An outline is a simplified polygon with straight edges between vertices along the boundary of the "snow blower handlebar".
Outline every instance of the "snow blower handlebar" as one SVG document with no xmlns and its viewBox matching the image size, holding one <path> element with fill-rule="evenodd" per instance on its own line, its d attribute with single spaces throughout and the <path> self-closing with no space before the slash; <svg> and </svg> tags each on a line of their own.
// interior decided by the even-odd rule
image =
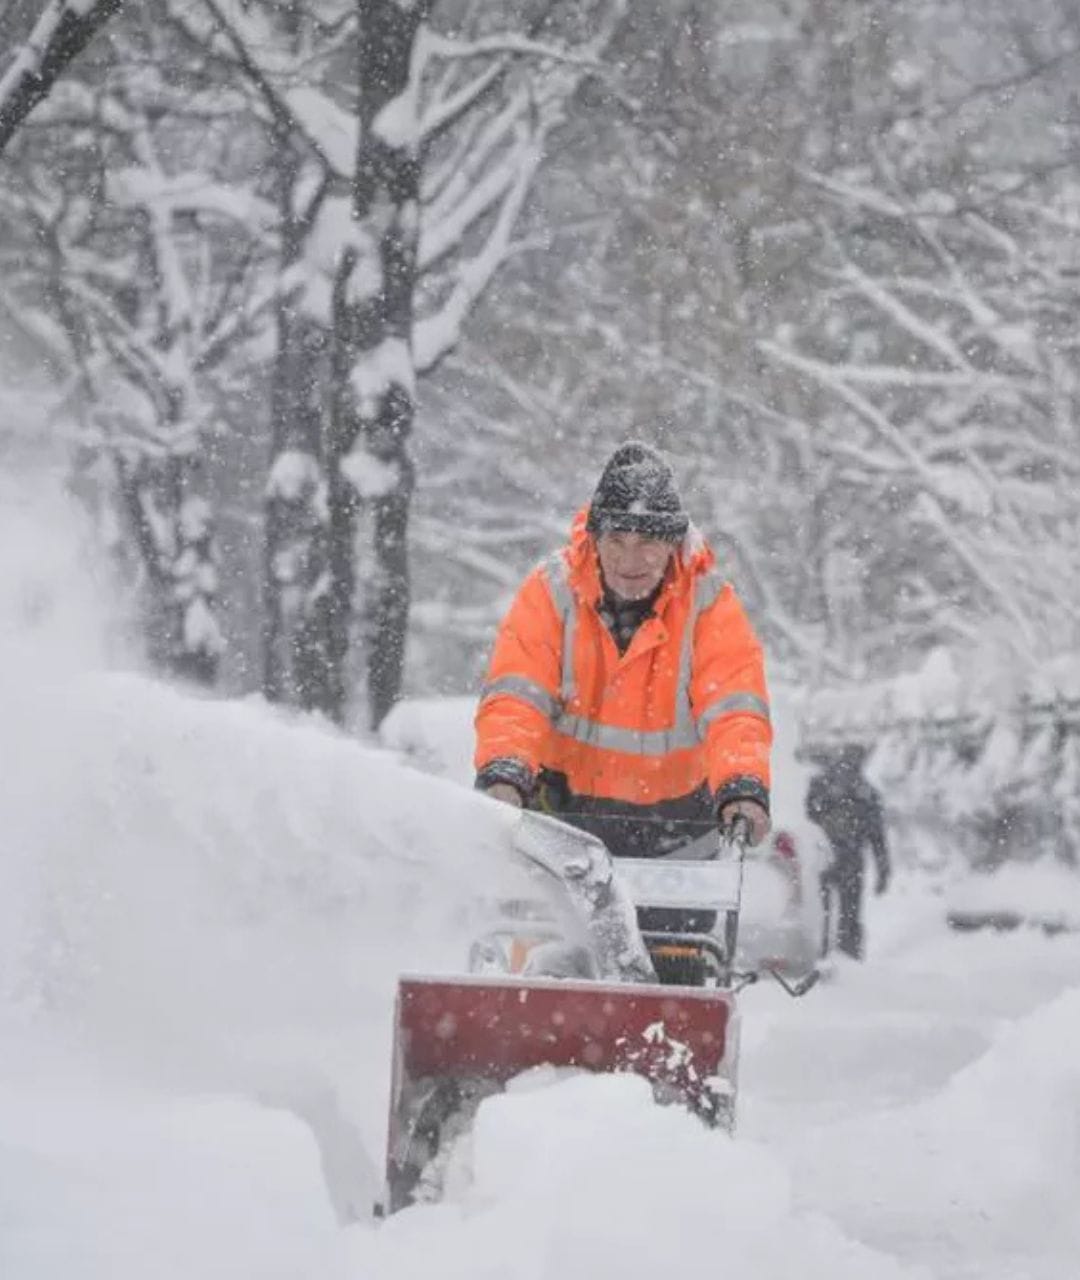
<svg viewBox="0 0 1080 1280">
<path fill-rule="evenodd" d="M 724 939 L 730 964 L 735 964 L 736 947 L 738 943 L 738 920 L 742 907 L 742 877 L 746 862 L 746 847 L 750 840 L 750 819 L 738 812 L 734 818 L 720 829 L 720 845 L 735 850 L 738 863 L 738 886 L 735 911 L 728 911 L 724 924 Z M 814 968 L 794 979 L 788 978 L 773 964 L 764 964 L 761 968 L 738 974 L 734 967 L 729 971 L 732 987 L 736 992 L 759 981 L 763 973 L 775 979 L 792 998 L 803 996 L 815 986 L 822 975 Z"/>
<path fill-rule="evenodd" d="M 739 919 L 741 913 L 746 853 L 751 832 L 749 819 L 743 813 L 737 813 L 734 818 L 724 824 L 720 830 L 721 852 L 734 853 L 737 860 L 737 881 L 736 898 L 733 909 L 728 909 L 725 914 L 724 935 L 730 977 L 735 977 L 733 968 L 737 951 Z"/>
<path fill-rule="evenodd" d="M 643 936 L 636 915 L 636 907 L 688 907 L 719 912 L 723 914 L 722 961 L 715 938 L 707 946 L 722 985 L 737 989 L 757 981 L 761 974 L 735 971 L 746 862 L 751 828 L 745 815 L 737 814 L 720 828 L 715 853 L 686 862 L 665 858 L 613 859 L 602 840 L 551 816 L 525 810 L 517 818 L 513 837 L 515 849 L 544 879 L 557 884 L 585 930 L 600 980 L 635 983 L 656 983 L 657 975 L 648 943 L 657 940 Z M 816 971 L 791 983 L 768 965 L 762 970 L 771 974 L 790 995 L 802 995 L 818 980 Z M 692 884 L 679 883 L 692 868 Z"/>
<path fill-rule="evenodd" d="M 737 888 L 734 909 L 725 913 L 725 946 L 728 968 L 728 978 L 733 990 L 738 991 L 759 981 L 763 973 L 768 974 L 793 998 L 804 996 L 815 986 L 821 976 L 815 967 L 791 981 L 774 965 L 765 964 L 760 970 L 738 972 L 733 968 L 737 951 L 739 920 L 741 912 L 744 870 L 751 830 L 750 820 L 744 815 L 738 812 L 730 822 L 721 827 L 721 850 L 734 851 L 737 862 Z"/>
<path fill-rule="evenodd" d="M 725 938 L 729 957 L 733 965 L 736 952 L 739 918 L 741 908 L 743 877 L 747 847 L 751 831 L 749 819 L 740 813 L 731 822 L 721 829 L 721 842 L 736 851 L 738 862 L 737 910 L 727 913 L 725 924 Z M 759 970 L 744 972 L 729 971 L 733 989 L 737 991 L 760 980 L 763 973 L 772 977 L 790 997 L 797 998 L 806 995 L 816 984 L 821 976 L 815 967 L 794 980 L 789 980 L 775 965 L 766 964 Z"/>
</svg>

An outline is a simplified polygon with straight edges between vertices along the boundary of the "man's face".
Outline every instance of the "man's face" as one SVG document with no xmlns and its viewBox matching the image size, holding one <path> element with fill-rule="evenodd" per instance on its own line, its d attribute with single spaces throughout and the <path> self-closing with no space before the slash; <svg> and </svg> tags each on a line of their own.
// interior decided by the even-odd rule
<svg viewBox="0 0 1080 1280">
<path fill-rule="evenodd" d="M 620 598 L 630 601 L 643 599 L 652 593 L 662 580 L 674 551 L 673 543 L 631 532 L 616 532 L 599 534 L 596 540 L 598 554 L 606 585 Z"/>
</svg>

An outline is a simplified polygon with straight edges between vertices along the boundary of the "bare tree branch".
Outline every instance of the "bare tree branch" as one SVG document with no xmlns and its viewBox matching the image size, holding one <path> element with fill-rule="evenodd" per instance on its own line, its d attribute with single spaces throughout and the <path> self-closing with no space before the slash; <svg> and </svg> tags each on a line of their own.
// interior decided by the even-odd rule
<svg viewBox="0 0 1080 1280">
<path fill-rule="evenodd" d="M 51 0 L 29 37 L 19 49 L 11 64 L 0 78 L 0 156 L 25 119 L 48 94 L 55 82 L 92 39 L 122 7 L 124 0 Z"/>
</svg>

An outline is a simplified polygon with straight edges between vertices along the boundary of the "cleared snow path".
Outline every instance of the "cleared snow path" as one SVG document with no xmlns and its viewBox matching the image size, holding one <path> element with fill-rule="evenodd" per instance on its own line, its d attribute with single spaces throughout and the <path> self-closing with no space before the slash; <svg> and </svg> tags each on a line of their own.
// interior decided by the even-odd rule
<svg viewBox="0 0 1080 1280">
<path fill-rule="evenodd" d="M 920 884 L 901 883 L 893 900 L 872 905 L 871 934 L 880 944 L 865 966 L 843 966 L 836 978 L 798 1006 L 781 1005 L 771 992 L 754 1012 L 745 1000 L 743 1134 L 762 1142 L 791 1172 L 797 1206 L 821 1210 L 852 1236 L 877 1249 L 929 1267 L 938 1277 L 1014 1280 L 1061 1280 L 1080 1275 L 1080 993 L 1080 938 L 1036 933 L 957 935 L 943 929 L 943 904 Z"/>
</svg>

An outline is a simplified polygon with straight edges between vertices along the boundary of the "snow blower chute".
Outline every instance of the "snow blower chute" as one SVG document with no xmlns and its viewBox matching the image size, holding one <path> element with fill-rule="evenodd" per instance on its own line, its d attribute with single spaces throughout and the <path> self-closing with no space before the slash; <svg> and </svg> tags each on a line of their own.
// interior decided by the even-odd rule
<svg viewBox="0 0 1080 1280">
<path fill-rule="evenodd" d="M 736 991 L 759 975 L 734 973 L 746 832 L 726 841 L 696 842 L 696 857 L 613 860 L 601 840 L 546 816 L 525 812 L 515 829 L 514 846 L 549 894 L 554 887 L 581 926 L 574 937 L 532 902 L 506 902 L 504 922 L 473 946 L 468 977 L 401 977 L 396 1002 L 384 1213 L 440 1195 L 441 1164 L 456 1138 L 468 1128 L 478 1103 L 522 1072 L 540 1066 L 638 1074 L 648 1079 L 659 1102 L 681 1104 L 711 1126 L 733 1129 L 737 1066 Z M 810 988 L 812 977 L 794 986 L 775 974 L 792 995 Z"/>
</svg>

